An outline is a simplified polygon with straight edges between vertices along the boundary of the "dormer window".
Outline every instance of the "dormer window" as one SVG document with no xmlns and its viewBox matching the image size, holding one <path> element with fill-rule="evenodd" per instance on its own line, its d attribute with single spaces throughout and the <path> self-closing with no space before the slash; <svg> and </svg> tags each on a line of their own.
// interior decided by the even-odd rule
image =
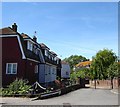
<svg viewBox="0 0 120 107">
<path fill-rule="evenodd" d="M 59 60 L 57 58 L 57 64 L 59 64 Z"/>
<path fill-rule="evenodd" d="M 54 59 L 55 62 L 57 60 L 55 56 Z"/>
<path fill-rule="evenodd" d="M 52 57 L 52 61 L 54 59 L 53 55 Z"/>
<path fill-rule="evenodd" d="M 39 54 L 39 50 L 37 48 L 35 52 L 36 54 L 37 56 Z"/>
<path fill-rule="evenodd" d="M 33 46 L 32 42 L 28 41 L 27 42 L 27 49 L 32 51 L 33 50 Z"/>
<path fill-rule="evenodd" d="M 49 51 L 45 50 L 45 56 L 48 56 L 48 52 Z"/>
<path fill-rule="evenodd" d="M 33 47 L 33 52 L 36 53 L 37 48 L 34 44 Z"/>
</svg>

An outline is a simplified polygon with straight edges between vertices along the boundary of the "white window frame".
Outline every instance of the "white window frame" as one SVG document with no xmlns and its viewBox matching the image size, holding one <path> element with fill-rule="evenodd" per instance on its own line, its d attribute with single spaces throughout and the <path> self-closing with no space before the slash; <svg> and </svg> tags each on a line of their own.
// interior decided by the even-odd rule
<svg viewBox="0 0 120 107">
<path fill-rule="evenodd" d="M 38 47 L 35 51 L 35 54 L 38 55 L 39 53 Z"/>
<path fill-rule="evenodd" d="M 54 57 L 54 61 L 58 60 L 56 59 L 58 58 Z"/>
<path fill-rule="evenodd" d="M 6 63 L 6 74 L 12 74 L 17 74 L 17 67 L 17 63 L 10 63 Z M 8 72 L 8 64 L 11 64 L 12 65 L 11 68 L 11 72 L 9 73 Z M 13 66 L 15 64 L 16 66 L 16 72 L 14 73 L 13 72 Z"/>
<path fill-rule="evenodd" d="M 59 64 L 59 59 L 57 59 L 57 64 Z"/>
<path fill-rule="evenodd" d="M 45 50 L 45 56 L 49 57 L 47 56 L 49 56 L 48 51 L 49 50 Z"/>
<path fill-rule="evenodd" d="M 29 41 L 27 41 L 27 49 L 32 51 L 33 49 L 33 43 Z"/>
<path fill-rule="evenodd" d="M 35 73 L 38 73 L 38 65 L 35 65 Z"/>
</svg>

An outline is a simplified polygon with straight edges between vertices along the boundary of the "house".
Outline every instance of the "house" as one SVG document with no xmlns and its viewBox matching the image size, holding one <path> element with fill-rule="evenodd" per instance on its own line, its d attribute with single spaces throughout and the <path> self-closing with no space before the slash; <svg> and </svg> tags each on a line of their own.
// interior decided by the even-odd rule
<svg viewBox="0 0 120 107">
<path fill-rule="evenodd" d="M 53 85 L 55 80 L 56 80 L 57 76 L 60 77 L 59 72 L 61 72 L 61 61 L 57 56 L 57 54 L 52 51 L 50 51 L 50 47 L 49 49 L 44 43 L 41 43 L 40 46 L 42 47 L 42 51 L 45 62 L 40 64 L 39 66 L 40 70 L 39 71 L 39 75 L 40 79 L 39 77 L 39 82 L 44 85 L 49 86 Z"/>
<path fill-rule="evenodd" d="M 57 62 L 57 79 L 60 80 L 61 80 L 61 67 L 62 69 L 61 59 L 57 57 L 56 56 Z"/>
<path fill-rule="evenodd" d="M 70 65 L 66 62 L 62 61 L 61 64 L 62 64 L 61 73 L 61 78 L 64 79 L 69 79 L 70 78 L 70 74 L 71 70 L 70 69 Z"/>
<path fill-rule="evenodd" d="M 32 38 L 26 34 L 22 33 L 23 34 L 18 33 L 16 23 L 15 23 L 10 27 L 2 28 L 0 31 L 0 38 L 2 38 L 2 86 L 4 87 L 8 85 L 12 82 L 17 78 L 27 79 L 29 82 L 29 84 L 32 84 L 37 81 L 40 83 L 53 82 L 56 78 L 56 73 L 58 66 L 56 58 L 57 55 L 53 52 L 51 52 L 49 48 L 40 44 L 37 42 L 37 38 L 35 36 Z M 47 54 L 45 50 L 48 50 L 49 56 L 46 57 Z M 50 74 L 49 73 L 54 75 L 45 76 L 46 74 Z M 41 78 L 44 78 L 45 80 L 44 82 Z M 59 60 L 58 63 L 60 64 Z M 47 70 L 42 70 L 45 69 Z M 44 66 L 46 67 L 43 67 Z"/>
</svg>

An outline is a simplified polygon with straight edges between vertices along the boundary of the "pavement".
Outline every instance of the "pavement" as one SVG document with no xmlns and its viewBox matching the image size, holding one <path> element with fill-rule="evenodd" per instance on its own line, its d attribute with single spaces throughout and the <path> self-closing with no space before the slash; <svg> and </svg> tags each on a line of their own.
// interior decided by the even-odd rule
<svg viewBox="0 0 120 107">
<path fill-rule="evenodd" d="M 115 92 L 118 90 L 112 90 L 112 91 L 109 89 L 102 89 L 86 88 L 82 88 L 64 95 L 60 96 L 47 99 L 42 100 L 35 98 L 15 98 L 3 97 L 1 103 L 4 105 L 24 105 L 22 104 L 27 105 L 118 105 L 118 94 L 114 93 Z"/>
<path fill-rule="evenodd" d="M 111 92 L 115 94 L 120 94 L 118 90 L 119 89 L 112 89 Z"/>
</svg>

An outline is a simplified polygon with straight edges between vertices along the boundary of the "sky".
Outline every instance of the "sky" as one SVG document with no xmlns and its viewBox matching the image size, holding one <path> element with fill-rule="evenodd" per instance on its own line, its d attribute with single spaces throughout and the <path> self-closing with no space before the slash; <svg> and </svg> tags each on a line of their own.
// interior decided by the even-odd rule
<svg viewBox="0 0 120 107">
<path fill-rule="evenodd" d="M 63 59 L 72 55 L 81 55 L 87 58 L 91 59 L 98 51 L 103 49 L 106 48 L 111 50 L 112 49 L 117 55 L 118 53 L 118 3 L 116 2 L 3 2 L 2 5 L 2 28 L 10 26 L 15 22 L 18 26 L 18 32 L 21 33 L 25 33 L 29 35 L 31 37 L 33 37 L 35 31 L 37 32 L 36 35 L 38 39 L 36 40 L 40 43 L 43 43 L 47 45 L 51 50 L 52 51 L 56 52 L 58 56 L 62 59 Z"/>
</svg>

